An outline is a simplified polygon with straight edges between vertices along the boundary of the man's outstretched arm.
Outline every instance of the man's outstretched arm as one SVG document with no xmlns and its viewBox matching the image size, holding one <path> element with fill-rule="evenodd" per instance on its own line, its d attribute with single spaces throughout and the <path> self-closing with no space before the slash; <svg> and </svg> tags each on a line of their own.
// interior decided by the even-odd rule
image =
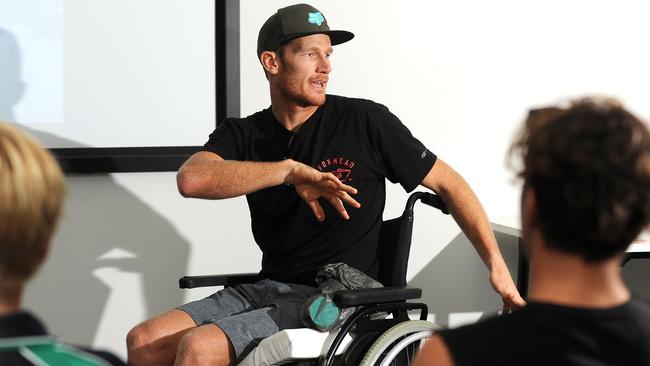
<svg viewBox="0 0 650 366">
<path fill-rule="evenodd" d="M 341 183 L 333 174 L 320 172 L 313 168 L 299 162 L 289 159 L 276 162 L 253 162 L 225 160 L 217 154 L 205 151 L 201 151 L 193 155 L 182 165 L 177 174 L 177 185 L 180 193 L 185 197 L 212 199 L 221 199 L 242 196 L 266 188 L 283 184 L 290 184 L 294 186 L 297 193 L 310 207 L 319 221 L 324 220 L 324 212 L 317 199 L 322 197 L 328 200 L 337 210 L 343 218 L 348 219 L 349 217 L 343 203 L 357 208 L 361 205 L 349 195 L 358 193 L 355 188 Z"/>
<path fill-rule="evenodd" d="M 478 199 L 469 186 L 461 176 L 442 160 L 438 159 L 421 184 L 435 192 L 446 204 L 453 217 L 475 248 L 488 269 L 490 273 L 490 284 L 502 297 L 505 311 L 525 305 L 514 283 L 500 251 L 485 212 Z"/>
</svg>

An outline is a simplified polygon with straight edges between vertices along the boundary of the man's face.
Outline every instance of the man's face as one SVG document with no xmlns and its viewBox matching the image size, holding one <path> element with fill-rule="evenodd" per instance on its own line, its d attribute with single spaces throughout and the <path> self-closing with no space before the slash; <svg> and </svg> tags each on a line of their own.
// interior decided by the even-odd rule
<svg viewBox="0 0 650 366">
<path fill-rule="evenodd" d="M 333 51 L 329 36 L 324 34 L 315 34 L 295 39 L 285 45 L 279 57 L 279 67 L 277 77 L 277 86 L 280 92 L 290 101 L 302 107 L 321 106 L 325 101 L 326 88 L 331 67 L 329 58 Z"/>
</svg>

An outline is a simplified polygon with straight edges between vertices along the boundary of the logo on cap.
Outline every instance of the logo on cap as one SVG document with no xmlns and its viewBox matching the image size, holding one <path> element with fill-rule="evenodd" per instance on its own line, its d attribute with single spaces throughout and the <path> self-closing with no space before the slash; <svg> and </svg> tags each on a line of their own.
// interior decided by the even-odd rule
<svg viewBox="0 0 650 366">
<path fill-rule="evenodd" d="M 308 22 L 320 26 L 323 22 L 325 20 L 323 16 L 320 12 L 315 12 L 317 13 L 308 13 Z"/>
</svg>

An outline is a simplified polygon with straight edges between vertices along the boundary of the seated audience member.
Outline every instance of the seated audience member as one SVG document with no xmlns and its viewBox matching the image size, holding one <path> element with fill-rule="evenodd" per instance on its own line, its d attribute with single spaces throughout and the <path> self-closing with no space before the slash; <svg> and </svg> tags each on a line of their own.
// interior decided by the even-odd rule
<svg viewBox="0 0 650 366">
<path fill-rule="evenodd" d="M 12 126 L 0 122 L 0 366 L 34 365 L 125 365 L 117 357 L 106 352 L 91 351 L 61 343 L 47 333 L 43 324 L 30 313 L 21 309 L 21 299 L 25 284 L 41 265 L 48 254 L 50 241 L 60 216 L 66 189 L 62 172 L 50 153 L 33 140 Z M 57 289 L 52 289 L 54 295 Z"/>
<path fill-rule="evenodd" d="M 520 136 L 511 147 L 511 157 L 521 158 L 522 163 L 517 175 L 524 179 L 521 203 L 523 240 L 530 263 L 530 291 L 527 305 L 507 315 L 496 317 L 471 325 L 439 332 L 425 346 L 417 358 L 416 365 L 627 365 L 650 365 L 650 304 L 630 294 L 621 276 L 620 264 L 626 248 L 650 224 L 650 135 L 646 126 L 617 102 L 609 99 L 585 99 L 572 103 L 568 108 L 554 107 L 531 111 Z"/>
</svg>

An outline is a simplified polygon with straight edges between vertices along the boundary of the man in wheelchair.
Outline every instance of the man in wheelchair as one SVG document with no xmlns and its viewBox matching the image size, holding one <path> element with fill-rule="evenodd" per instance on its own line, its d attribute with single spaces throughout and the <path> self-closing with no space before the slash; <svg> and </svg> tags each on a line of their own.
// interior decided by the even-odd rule
<svg viewBox="0 0 650 366">
<path fill-rule="evenodd" d="M 283 329 L 303 328 L 299 312 L 306 299 L 318 292 L 314 282 L 317 270 L 323 265 L 341 262 L 379 280 L 379 238 L 385 201 L 385 180 L 400 184 L 409 192 L 421 184 L 440 196 L 489 269 L 491 286 L 502 296 L 505 308 L 521 306 L 524 302 L 519 295 L 499 250 L 485 214 L 477 198 L 462 177 L 424 146 L 385 106 L 370 101 L 325 94 L 331 67 L 332 46 L 349 41 L 355 36 L 351 32 L 330 29 L 322 13 L 305 3 L 281 8 L 268 19 L 259 31 L 257 53 L 269 83 L 271 107 L 244 118 L 226 118 L 210 136 L 202 151 L 191 156 L 178 172 L 178 189 L 184 197 L 221 199 L 246 195 L 250 211 L 254 239 L 263 252 L 262 268 L 252 283 L 228 287 L 205 299 L 187 304 L 139 324 L 127 336 L 129 362 L 134 365 L 231 365 L 240 360 L 263 339 Z"/>
</svg>

